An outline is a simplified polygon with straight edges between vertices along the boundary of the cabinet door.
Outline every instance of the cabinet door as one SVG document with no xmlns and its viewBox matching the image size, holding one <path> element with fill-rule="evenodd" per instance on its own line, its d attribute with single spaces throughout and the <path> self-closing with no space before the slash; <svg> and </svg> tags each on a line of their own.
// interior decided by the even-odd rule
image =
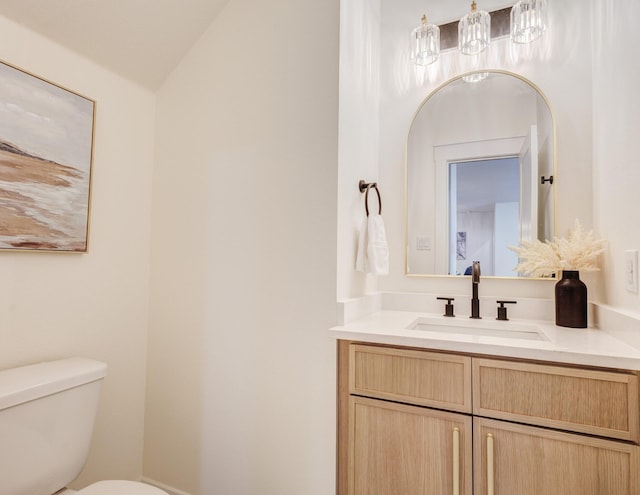
<svg viewBox="0 0 640 495">
<path fill-rule="evenodd" d="M 638 495 L 640 488 L 638 481 L 640 447 L 626 443 L 514 424 L 507 422 L 474 418 L 474 445 L 475 495 L 546 495 L 551 494 L 574 495 Z"/>
<path fill-rule="evenodd" d="M 470 416 L 367 398 L 352 396 L 349 403 L 350 427 L 349 436 L 348 495 L 471 495 L 472 424 Z"/>
</svg>

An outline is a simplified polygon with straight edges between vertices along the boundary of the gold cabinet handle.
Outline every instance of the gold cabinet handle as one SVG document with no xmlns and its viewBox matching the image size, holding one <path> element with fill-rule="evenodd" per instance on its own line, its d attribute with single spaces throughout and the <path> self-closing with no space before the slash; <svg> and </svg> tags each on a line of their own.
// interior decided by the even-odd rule
<svg viewBox="0 0 640 495">
<path fill-rule="evenodd" d="M 453 428 L 453 495 L 460 495 L 460 431 L 458 427 Z"/>
<path fill-rule="evenodd" d="M 490 432 L 487 436 L 487 495 L 494 495 L 494 440 L 493 436 Z"/>
</svg>

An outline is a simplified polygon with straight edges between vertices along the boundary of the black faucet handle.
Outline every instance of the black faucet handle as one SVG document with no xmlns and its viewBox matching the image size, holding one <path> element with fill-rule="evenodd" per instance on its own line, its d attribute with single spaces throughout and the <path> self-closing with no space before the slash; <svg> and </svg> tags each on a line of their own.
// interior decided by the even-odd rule
<svg viewBox="0 0 640 495">
<path fill-rule="evenodd" d="M 445 297 L 437 297 L 437 300 L 445 300 L 448 302 L 445 306 L 445 312 L 443 316 L 448 317 L 455 317 L 454 310 L 454 306 L 451 302 L 455 300 L 455 298 Z"/>
<path fill-rule="evenodd" d="M 501 300 L 497 300 L 496 302 L 500 305 L 497 309 L 497 320 L 508 321 L 507 312 L 507 308 L 504 304 L 517 304 L 517 301 Z"/>
</svg>

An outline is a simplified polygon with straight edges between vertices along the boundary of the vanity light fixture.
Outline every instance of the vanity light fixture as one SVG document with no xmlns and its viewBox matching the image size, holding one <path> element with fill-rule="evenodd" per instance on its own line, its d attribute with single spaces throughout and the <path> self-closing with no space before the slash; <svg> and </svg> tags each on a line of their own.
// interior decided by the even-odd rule
<svg viewBox="0 0 640 495">
<path fill-rule="evenodd" d="M 489 45 L 492 38 L 496 39 L 510 36 L 513 43 L 520 44 L 529 43 L 539 38 L 547 30 L 547 15 L 546 0 L 518 0 L 513 7 L 507 7 L 489 12 L 478 10 L 475 0 L 471 4 L 471 11 L 459 20 L 438 25 L 428 23 L 426 16 L 422 16 L 422 23 L 411 32 L 411 61 L 420 67 L 435 63 L 439 58 L 441 50 L 447 51 L 457 46 L 462 54 L 469 55 L 476 55 L 483 52 Z M 464 80 L 471 83 L 471 77 Z M 474 79 L 480 79 L 479 75 Z"/>
<path fill-rule="evenodd" d="M 428 23 L 426 15 L 422 15 L 421 25 L 414 29 L 411 34 L 412 46 L 411 56 L 417 65 L 425 66 L 436 62 L 440 54 L 440 30 L 438 26 L 433 24 Z"/>
<path fill-rule="evenodd" d="M 486 49 L 490 43 L 491 23 L 491 18 L 488 12 L 481 10 L 477 10 L 477 6 L 475 0 L 471 3 L 471 11 L 460 19 L 458 26 L 458 44 L 460 52 L 466 55 L 475 55 L 480 53 Z"/>
<path fill-rule="evenodd" d="M 513 42 L 522 44 L 532 42 L 541 36 L 546 29 L 546 5 L 545 0 L 519 0 L 514 6 L 511 11 L 511 38 Z"/>
<path fill-rule="evenodd" d="M 487 72 L 479 72 L 478 71 L 462 76 L 462 80 L 467 83 L 476 83 L 481 81 L 488 77 L 489 73 Z"/>
</svg>

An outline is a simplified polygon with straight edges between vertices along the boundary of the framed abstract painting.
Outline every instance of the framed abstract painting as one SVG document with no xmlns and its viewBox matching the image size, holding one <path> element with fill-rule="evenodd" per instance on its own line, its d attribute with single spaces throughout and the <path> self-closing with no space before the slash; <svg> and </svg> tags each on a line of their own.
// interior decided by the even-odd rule
<svg viewBox="0 0 640 495">
<path fill-rule="evenodd" d="M 86 253 L 88 248 L 91 175 L 93 148 L 95 101 L 0 61 L 0 250 L 19 250 Z"/>
</svg>

